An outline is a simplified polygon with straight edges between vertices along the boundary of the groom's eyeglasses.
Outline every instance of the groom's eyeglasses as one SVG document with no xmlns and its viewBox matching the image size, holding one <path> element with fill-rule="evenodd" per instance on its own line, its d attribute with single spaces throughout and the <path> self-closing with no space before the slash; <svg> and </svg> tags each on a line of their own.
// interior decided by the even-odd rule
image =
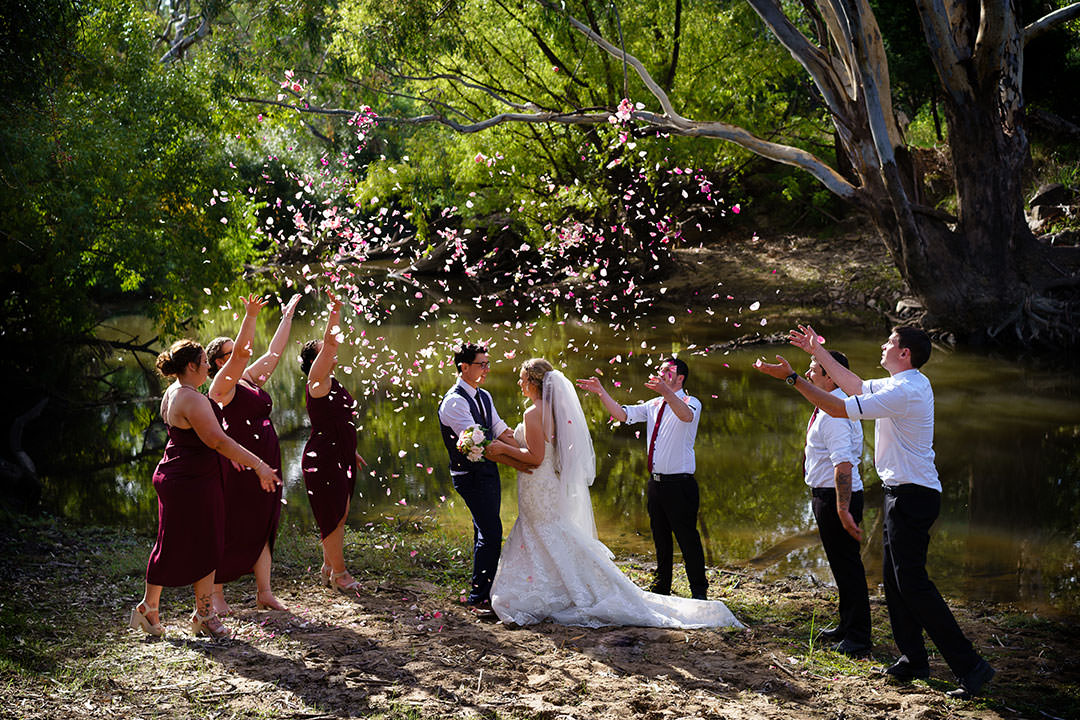
<svg viewBox="0 0 1080 720">
<path fill-rule="evenodd" d="M 490 362 L 488 361 L 485 361 L 481 362 L 473 362 L 468 364 L 473 365 L 478 365 L 485 369 L 489 369 L 490 367 Z"/>
</svg>

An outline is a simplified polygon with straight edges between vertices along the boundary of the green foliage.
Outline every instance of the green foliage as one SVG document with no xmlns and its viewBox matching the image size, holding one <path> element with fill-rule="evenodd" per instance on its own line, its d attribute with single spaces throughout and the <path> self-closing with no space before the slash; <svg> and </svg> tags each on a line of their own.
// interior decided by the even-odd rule
<svg viewBox="0 0 1080 720">
<path fill-rule="evenodd" d="M 214 288 L 230 281 L 255 249 L 249 233 L 236 225 L 232 206 L 214 199 L 214 190 L 228 184 L 231 172 L 220 148 L 226 118 L 201 82 L 199 65 L 161 65 L 162 47 L 157 43 L 158 19 L 133 0 L 88 4 L 52 2 L 59 26 L 32 16 L 6 44 L 3 53 L 18 53 L 21 68 L 39 80 L 31 92 L 7 74 L 0 78 L 11 101 L 0 108 L 0 177 L 5 187 L 0 196 L 0 282 L 6 291 L 0 299 L 0 352 L 23 380 L 7 412 L 22 412 L 23 397 L 64 396 L 87 374 L 86 359 L 78 350 L 101 319 L 120 307 L 135 306 L 149 314 L 170 333 L 176 333 L 200 310 L 204 287 Z M 48 347 L 53 361 L 42 364 L 39 353 Z"/>
<path fill-rule="evenodd" d="M 621 145 L 616 127 L 502 125 L 467 136 L 429 126 L 419 128 L 386 122 L 379 131 L 383 158 L 371 165 L 362 181 L 362 195 L 397 202 L 413 211 L 422 243 L 431 241 L 424 226 L 450 207 L 468 228 L 505 227 L 539 245 L 552 239 L 551 227 L 570 217 L 604 222 L 632 216 L 641 200 L 662 209 L 683 202 L 666 173 L 672 167 L 702 168 L 714 181 L 722 177 L 721 195 L 736 186 L 748 155 L 732 146 L 684 138 L 631 137 Z M 328 84 L 324 75 L 312 78 L 323 91 L 372 105 L 381 116 L 400 118 L 434 113 L 464 125 L 514 109 L 494 96 L 519 105 L 521 110 L 582 108 L 602 113 L 612 111 L 624 95 L 657 112 L 656 102 L 631 68 L 624 77 L 623 66 L 582 37 L 564 17 L 534 4 L 405 2 L 392 4 L 363 0 L 336 8 L 330 51 L 355 81 Z M 620 36 L 670 94 L 680 112 L 699 119 L 721 118 L 766 134 L 780 132 L 797 145 L 823 141 L 821 108 L 809 102 L 801 71 L 745 4 L 684 4 L 675 63 L 675 3 L 655 0 L 618 14 L 611 3 L 571 3 L 566 8 L 617 44 Z M 632 177 L 636 193 L 630 201 L 620 200 Z"/>
</svg>

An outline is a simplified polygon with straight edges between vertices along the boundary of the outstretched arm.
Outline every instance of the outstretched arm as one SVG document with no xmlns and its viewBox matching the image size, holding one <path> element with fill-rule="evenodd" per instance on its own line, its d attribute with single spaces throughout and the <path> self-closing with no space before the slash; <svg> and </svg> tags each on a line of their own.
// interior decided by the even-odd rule
<svg viewBox="0 0 1080 720">
<path fill-rule="evenodd" d="M 813 357 L 833 381 L 848 395 L 860 395 L 863 391 L 863 380 L 853 372 L 836 361 L 828 350 L 821 345 L 820 337 L 810 325 L 799 325 L 797 330 L 789 331 L 789 343 L 802 349 Z"/>
<path fill-rule="evenodd" d="M 589 378 L 579 378 L 576 382 L 577 387 L 598 396 L 604 406 L 612 417 L 619 422 L 624 422 L 628 419 L 625 409 L 613 399 L 602 385 L 598 378 L 594 376 Z"/>
<path fill-rule="evenodd" d="M 340 319 L 341 303 L 330 291 L 326 291 L 331 303 L 323 338 L 323 345 L 310 370 L 308 377 L 308 387 L 311 395 L 316 398 L 326 396 L 330 390 L 329 376 L 337 362 L 337 351 L 342 333 L 339 324 Z"/>
<path fill-rule="evenodd" d="M 223 405 L 231 401 L 237 383 L 243 375 L 245 366 L 251 355 L 257 316 L 267 302 L 253 294 L 241 299 L 245 313 L 240 329 L 234 341 L 233 351 L 228 360 L 215 375 L 208 394 L 211 400 Z"/>
<path fill-rule="evenodd" d="M 281 320 L 273 338 L 265 354 L 249 365 L 244 374 L 245 380 L 261 388 L 269 378 L 276 368 L 288 342 L 291 330 L 291 326 L 296 307 L 300 299 L 300 294 L 295 294 L 287 305 L 283 307 Z"/>
<path fill-rule="evenodd" d="M 796 378 L 794 387 L 809 401 L 832 417 L 848 418 L 843 399 L 818 388 L 804 378 L 793 371 L 789 363 L 781 356 L 777 354 L 776 358 L 778 362 L 774 364 L 765 363 L 761 358 L 753 364 L 759 371 L 776 378 L 783 379 L 795 374 Z"/>
</svg>

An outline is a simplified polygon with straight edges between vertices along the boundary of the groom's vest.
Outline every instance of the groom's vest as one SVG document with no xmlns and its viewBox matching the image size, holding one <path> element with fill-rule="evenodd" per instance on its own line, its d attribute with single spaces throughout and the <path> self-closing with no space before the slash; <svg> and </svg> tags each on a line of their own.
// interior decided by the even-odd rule
<svg viewBox="0 0 1080 720">
<path fill-rule="evenodd" d="M 479 462 L 472 462 L 461 452 L 456 448 L 457 436 L 450 427 L 443 424 L 440 419 L 440 428 L 444 444 L 449 454 L 451 474 L 455 476 L 474 472 L 482 468 L 487 471 L 493 470 L 497 473 L 497 469 L 494 463 L 486 458 Z M 493 419 L 492 401 L 490 395 L 482 389 L 478 389 L 476 399 L 471 398 L 466 391 L 456 384 L 445 394 L 444 399 L 453 394 L 457 394 L 461 396 L 468 402 L 471 415 L 475 423 L 484 429 L 486 439 L 490 441 L 494 439 L 492 427 Z"/>
</svg>

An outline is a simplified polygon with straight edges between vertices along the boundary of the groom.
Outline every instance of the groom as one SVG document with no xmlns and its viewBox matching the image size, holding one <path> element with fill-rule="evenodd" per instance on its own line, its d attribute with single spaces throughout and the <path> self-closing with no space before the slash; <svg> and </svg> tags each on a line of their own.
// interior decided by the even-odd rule
<svg viewBox="0 0 1080 720">
<path fill-rule="evenodd" d="M 471 425 L 480 425 L 488 442 L 498 439 L 516 447 L 512 432 L 495 410 L 490 393 L 480 388 L 487 376 L 490 365 L 486 348 L 472 343 L 462 345 L 453 357 L 458 373 L 457 383 L 444 395 L 438 413 L 443 441 L 449 454 L 451 475 L 455 490 L 461 495 L 470 511 L 474 522 L 474 549 L 471 588 L 467 603 L 478 612 L 490 612 L 490 590 L 498 564 L 502 540 L 502 528 L 500 516 L 501 489 L 499 472 L 495 462 L 501 462 L 526 472 L 535 466 L 524 465 L 516 459 L 500 454 L 491 445 L 486 449 L 484 459 L 473 463 L 457 449 L 457 440 L 461 433 Z"/>
<path fill-rule="evenodd" d="M 707 586 L 704 552 L 697 526 L 699 491 L 695 475 L 694 443 L 701 414 L 701 403 L 683 390 L 690 372 L 684 360 L 672 357 L 662 362 L 657 375 L 650 378 L 644 385 L 660 396 L 646 402 L 628 406 L 620 405 L 610 396 L 596 377 L 577 380 L 577 387 L 597 395 L 614 420 L 628 424 L 646 422 L 647 469 L 648 473 L 647 506 L 657 557 L 657 572 L 649 591 L 663 595 L 670 595 L 673 570 L 673 534 L 681 549 L 692 598 L 707 600 Z"/>
</svg>

